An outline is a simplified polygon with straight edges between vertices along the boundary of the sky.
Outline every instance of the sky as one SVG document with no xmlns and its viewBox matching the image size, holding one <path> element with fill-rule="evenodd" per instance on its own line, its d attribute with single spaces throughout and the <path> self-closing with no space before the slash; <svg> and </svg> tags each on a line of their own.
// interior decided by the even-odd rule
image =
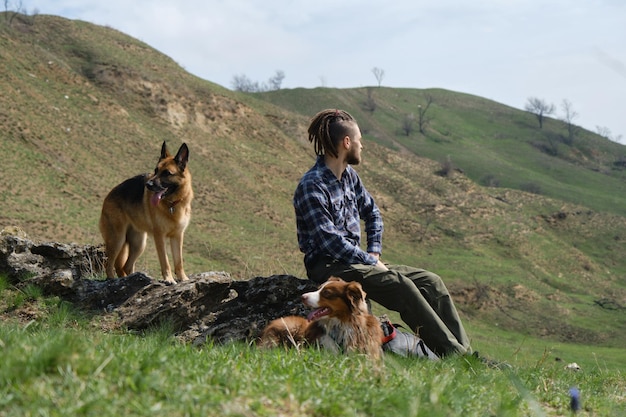
<svg viewBox="0 0 626 417">
<path fill-rule="evenodd" d="M 9 4 L 20 4 L 27 13 L 48 14 L 86 21 L 116 29 L 141 41 L 169 56 L 191 74 L 232 89 L 234 77 L 243 75 L 252 81 L 265 83 L 279 71 L 285 73 L 281 88 L 316 87 L 348 88 L 379 85 L 372 69 L 384 70 L 381 86 L 409 88 L 440 88 L 480 96 L 522 110 L 532 96 L 555 106 L 554 118 L 564 117 L 563 103 L 566 99 L 575 113 L 573 123 L 626 144 L 626 65 L 626 1 L 622 0 L 344 0 L 263 0 L 9 0 Z"/>
</svg>

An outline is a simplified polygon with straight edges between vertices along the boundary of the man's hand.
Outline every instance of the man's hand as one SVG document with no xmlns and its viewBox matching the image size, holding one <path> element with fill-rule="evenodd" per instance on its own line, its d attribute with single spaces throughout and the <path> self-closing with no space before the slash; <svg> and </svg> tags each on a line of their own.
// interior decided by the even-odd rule
<svg viewBox="0 0 626 417">
<path fill-rule="evenodd" d="M 388 268 L 380 260 L 380 254 L 378 253 L 368 253 L 372 256 L 377 259 L 377 262 L 376 267 L 385 270 L 383 271 L 388 271 Z"/>
<path fill-rule="evenodd" d="M 384 270 L 384 271 L 388 271 L 388 269 L 386 265 L 381 262 L 383 261 L 378 260 L 377 264 L 376 265 L 377 268 L 380 268 Z"/>
</svg>

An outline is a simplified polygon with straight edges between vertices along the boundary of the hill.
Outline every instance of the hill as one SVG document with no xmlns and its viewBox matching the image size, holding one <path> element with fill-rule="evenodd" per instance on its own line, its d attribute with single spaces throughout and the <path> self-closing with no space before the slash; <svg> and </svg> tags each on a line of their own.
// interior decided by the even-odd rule
<svg viewBox="0 0 626 417">
<path fill-rule="evenodd" d="M 51 16 L 38 16 L 35 20 L 24 18 L 0 25 L 0 142 L 5 155 L 0 228 L 19 226 L 32 238 L 93 244 L 101 243 L 97 223 L 103 198 L 112 187 L 130 176 L 153 170 L 163 140 L 173 148 L 185 141 L 189 146 L 195 193 L 192 219 L 184 245 L 188 273 L 222 269 L 241 279 L 282 273 L 305 276 L 296 242 L 291 197 L 297 181 L 315 159 L 305 136 L 309 118 L 323 107 L 341 107 L 356 115 L 364 131 L 364 163 L 358 169 L 379 204 L 385 219 L 384 260 L 415 265 L 436 271 L 445 278 L 479 344 L 490 344 L 497 326 L 527 337 L 619 348 L 625 344 L 626 260 L 623 255 L 626 232 L 624 174 L 618 163 L 625 148 L 582 130 L 573 145 L 556 143 L 557 154 L 546 154 L 544 141 L 557 138 L 558 121 L 549 120 L 541 131 L 533 123 L 532 116 L 488 100 L 442 90 L 415 90 L 375 89 L 376 110 L 372 112 L 362 107 L 369 89 L 299 89 L 252 95 L 236 93 L 191 75 L 167 57 L 143 43 L 110 28 Z M 429 94 L 433 96 L 432 117 L 425 134 L 398 135 L 400 123 Z M 159 267 L 151 243 L 140 261 L 140 269 L 153 274 Z M 535 183 L 534 194 L 514 189 Z M 445 169 L 441 161 L 449 157 L 456 169 Z M 480 185 L 488 175 L 498 187 Z"/>
<path fill-rule="evenodd" d="M 320 88 L 308 91 L 301 89 L 276 91 L 258 94 L 264 100 L 305 115 L 315 114 L 316 109 L 341 106 L 350 108 L 368 138 L 393 150 L 405 151 L 431 159 L 445 166 L 460 169 L 470 178 L 483 185 L 518 189 L 586 206 L 596 210 L 626 215 L 626 146 L 616 143 L 573 125 L 569 136 L 567 124 L 560 120 L 547 118 L 540 129 L 535 115 L 475 96 L 438 89 L 421 90 L 369 87 L 346 90 Z M 422 121 L 423 133 L 419 129 L 420 112 Z"/>
</svg>

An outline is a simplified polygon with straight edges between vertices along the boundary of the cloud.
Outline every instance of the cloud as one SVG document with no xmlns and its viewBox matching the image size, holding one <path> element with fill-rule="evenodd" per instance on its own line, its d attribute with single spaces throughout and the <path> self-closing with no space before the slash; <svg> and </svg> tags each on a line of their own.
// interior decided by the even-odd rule
<svg viewBox="0 0 626 417">
<path fill-rule="evenodd" d="M 439 87 L 482 96 L 519 108 L 533 95 L 559 104 L 564 98 L 570 100 L 580 114 L 580 124 L 593 131 L 596 125 L 609 127 L 612 131 L 626 134 L 626 121 L 619 110 L 626 91 L 625 69 L 626 3 L 619 0 L 557 0 L 550 2 L 535 0 L 477 0 L 470 2 L 454 0 L 398 0 L 391 2 L 360 0 L 301 2 L 294 0 L 207 0 L 166 1 L 162 0 L 110 1 L 80 0 L 33 0 L 40 13 L 54 14 L 110 26 L 143 41 L 169 56 L 189 71 L 210 81 L 229 87 L 234 76 L 243 74 L 253 80 L 265 81 L 279 69 L 285 72 L 285 88 L 325 86 L 343 88 L 377 84 L 371 70 L 375 66 L 385 70 L 383 86 L 420 88 Z"/>
</svg>

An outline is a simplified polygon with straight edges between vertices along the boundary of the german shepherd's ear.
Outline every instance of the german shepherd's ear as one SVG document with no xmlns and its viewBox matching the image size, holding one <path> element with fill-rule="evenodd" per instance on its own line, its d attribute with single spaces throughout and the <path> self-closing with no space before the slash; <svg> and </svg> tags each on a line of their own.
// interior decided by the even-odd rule
<svg viewBox="0 0 626 417">
<path fill-rule="evenodd" d="M 162 145 L 161 151 L 161 155 L 159 161 L 164 159 L 167 157 L 171 156 L 168 151 L 167 148 L 166 142 L 164 141 Z"/>
<path fill-rule="evenodd" d="M 348 283 L 346 290 L 346 295 L 350 303 L 351 311 L 360 311 L 361 309 L 360 307 L 362 302 L 364 302 L 365 294 L 363 290 L 361 285 L 357 282 L 352 282 Z"/>
<path fill-rule="evenodd" d="M 174 159 L 174 160 L 178 166 L 181 171 L 184 171 L 187 165 L 189 157 L 189 151 L 187 146 L 184 142 L 180 147 Z"/>
</svg>

